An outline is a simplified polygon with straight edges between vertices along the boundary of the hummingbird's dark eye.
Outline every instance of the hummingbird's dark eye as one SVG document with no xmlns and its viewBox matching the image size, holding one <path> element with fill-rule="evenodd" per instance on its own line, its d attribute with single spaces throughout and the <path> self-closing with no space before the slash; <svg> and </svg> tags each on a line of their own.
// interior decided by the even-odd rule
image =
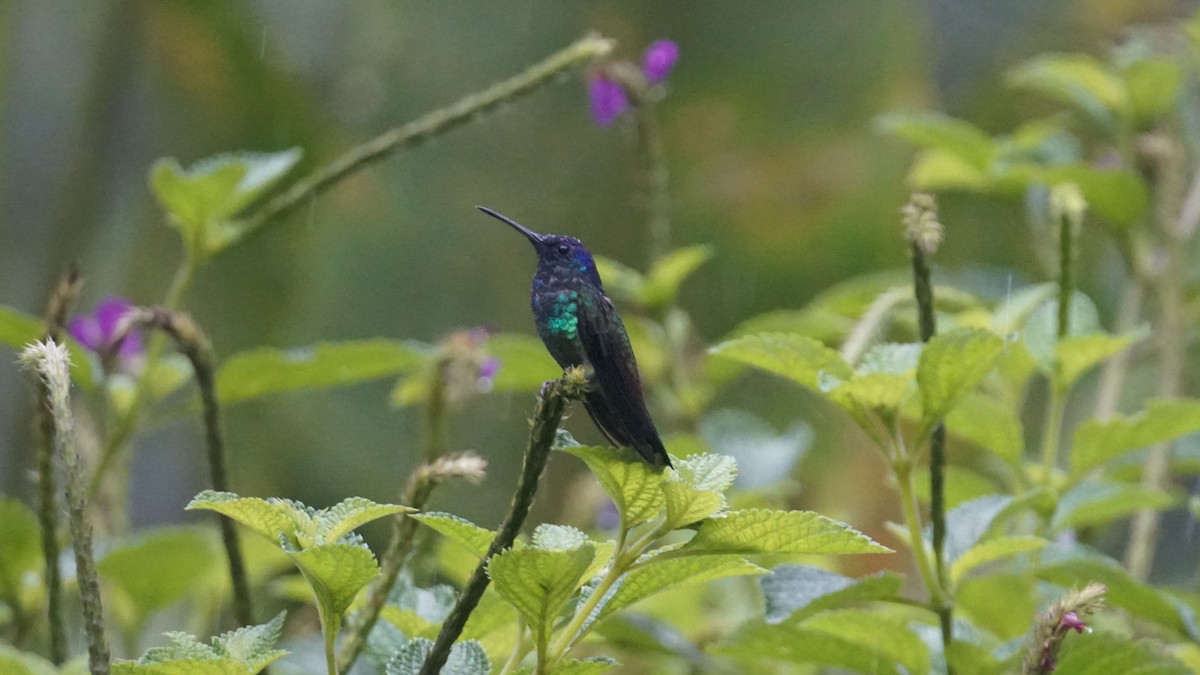
<svg viewBox="0 0 1200 675">
<path fill-rule="evenodd" d="M 565 255 L 569 253 L 570 249 L 569 244 L 562 243 L 557 246 L 557 250 L 559 254 Z"/>
</svg>

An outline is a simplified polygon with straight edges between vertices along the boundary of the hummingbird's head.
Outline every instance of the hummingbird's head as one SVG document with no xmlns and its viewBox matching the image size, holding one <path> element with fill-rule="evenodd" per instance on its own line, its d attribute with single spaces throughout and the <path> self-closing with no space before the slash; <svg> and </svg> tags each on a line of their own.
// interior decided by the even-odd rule
<svg viewBox="0 0 1200 675">
<path fill-rule="evenodd" d="M 579 239 L 565 235 L 539 234 L 503 215 L 486 207 L 478 206 L 481 211 L 504 222 L 522 234 L 531 242 L 538 254 L 539 273 L 544 271 L 560 278 L 567 276 L 581 276 L 599 285 L 599 278 L 592 255 Z"/>
</svg>

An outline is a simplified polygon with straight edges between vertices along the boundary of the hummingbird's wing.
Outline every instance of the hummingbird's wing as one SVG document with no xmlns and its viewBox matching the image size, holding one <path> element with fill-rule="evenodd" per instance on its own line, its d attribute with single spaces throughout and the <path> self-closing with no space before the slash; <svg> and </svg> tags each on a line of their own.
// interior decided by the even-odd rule
<svg viewBox="0 0 1200 675">
<path fill-rule="evenodd" d="M 611 301 L 598 290 L 581 291 L 578 334 L 588 362 L 593 369 L 596 387 L 585 396 L 585 403 L 591 417 L 604 434 L 616 444 L 633 448 L 647 461 L 655 466 L 671 466 L 669 458 L 646 407 L 634 354 L 622 321 Z"/>
</svg>

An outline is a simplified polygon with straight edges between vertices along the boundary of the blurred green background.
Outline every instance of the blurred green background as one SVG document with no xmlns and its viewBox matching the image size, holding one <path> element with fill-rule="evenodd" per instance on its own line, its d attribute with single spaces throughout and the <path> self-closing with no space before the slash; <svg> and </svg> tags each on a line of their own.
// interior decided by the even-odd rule
<svg viewBox="0 0 1200 675">
<path fill-rule="evenodd" d="M 677 41 L 683 54 L 658 113 L 666 138 L 675 245 L 713 243 L 718 254 L 689 283 L 682 298 L 704 340 L 713 343 L 749 316 L 777 308 L 795 308 L 840 279 L 907 265 L 898 223 L 911 149 L 872 133 L 872 117 L 895 108 L 933 107 L 1001 132 L 1044 104 L 1004 87 L 1002 70 L 1042 50 L 1100 52 L 1131 23 L 1187 16 L 1198 3 L 1162 0 L 883 0 L 728 2 L 459 2 L 190 1 L 63 3 L 11 0 L 0 5 L 0 302 L 37 315 L 68 261 L 79 260 L 88 280 L 80 310 L 113 293 L 143 304 L 160 302 L 181 251 L 145 180 L 154 159 L 170 155 L 185 165 L 225 151 L 305 149 L 300 175 L 364 140 L 525 68 L 592 29 L 618 41 L 618 56 L 638 60 L 646 43 L 663 36 Z M 576 234 L 596 252 L 641 269 L 647 264 L 644 195 L 631 125 L 600 129 L 588 115 L 583 79 L 574 76 L 427 144 L 358 173 L 269 231 L 219 257 L 201 273 L 186 306 L 211 335 L 219 356 L 258 346 L 288 347 L 379 336 L 435 341 L 451 330 L 481 325 L 532 334 L 527 295 L 535 259 L 525 242 L 472 208 L 487 204 L 543 231 Z M 386 400 L 392 381 L 364 386 L 274 397 L 232 407 L 226 416 L 234 487 L 243 494 L 287 496 L 320 506 L 352 494 L 391 501 L 418 456 L 421 423 L 415 411 L 395 411 Z M 816 443 L 799 476 L 805 505 L 874 529 L 886 516 L 852 514 L 879 502 L 876 456 L 842 418 L 783 382 L 750 375 L 720 394 L 718 404 L 754 410 L 781 428 L 802 417 L 817 426 Z M 938 273 L 999 295 L 1007 283 L 1041 279 L 1019 202 L 944 195 L 942 217 L 949 230 Z M 472 398 L 452 424 L 452 448 L 477 450 L 492 463 L 492 475 L 482 488 L 448 488 L 434 504 L 491 525 L 510 491 L 523 445 L 531 395 Z M 182 507 L 204 482 L 200 430 L 189 418 L 139 436 L 133 472 L 133 523 L 143 525 L 183 519 Z M 0 358 L 0 490 L 25 495 L 31 454 L 29 383 L 9 358 Z M 1108 317 L 1113 301 L 1105 272 L 1112 250 L 1089 251 L 1082 284 Z M 570 426 L 584 442 L 600 440 L 580 412 Z M 852 507 L 844 487 L 849 480 L 868 506 Z"/>
</svg>

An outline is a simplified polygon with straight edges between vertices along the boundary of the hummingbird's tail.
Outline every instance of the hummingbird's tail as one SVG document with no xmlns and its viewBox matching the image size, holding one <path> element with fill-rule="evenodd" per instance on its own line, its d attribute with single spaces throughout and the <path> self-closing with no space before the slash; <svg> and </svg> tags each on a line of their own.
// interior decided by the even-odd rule
<svg viewBox="0 0 1200 675">
<path fill-rule="evenodd" d="M 615 445 L 634 449 L 645 461 L 655 467 L 672 467 L 669 456 L 653 423 L 643 411 L 640 416 L 635 408 L 622 415 L 600 389 L 587 392 L 584 399 L 585 408 L 593 421 L 606 438 Z M 636 419 L 644 416 L 645 419 Z"/>
</svg>

